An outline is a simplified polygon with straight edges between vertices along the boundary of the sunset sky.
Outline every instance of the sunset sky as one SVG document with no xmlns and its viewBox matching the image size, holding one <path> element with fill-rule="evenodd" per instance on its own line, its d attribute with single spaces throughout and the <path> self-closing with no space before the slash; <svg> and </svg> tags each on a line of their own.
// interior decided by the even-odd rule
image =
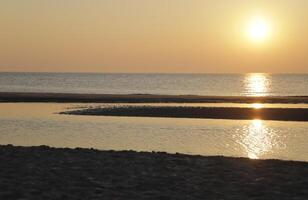
<svg viewBox="0 0 308 200">
<path fill-rule="evenodd" d="M 93 72 L 133 72 L 190 73 L 234 73 L 257 72 L 292 73 L 308 73 L 308 0 L 303 0 L 0 0 L 0 71 Z"/>
</svg>

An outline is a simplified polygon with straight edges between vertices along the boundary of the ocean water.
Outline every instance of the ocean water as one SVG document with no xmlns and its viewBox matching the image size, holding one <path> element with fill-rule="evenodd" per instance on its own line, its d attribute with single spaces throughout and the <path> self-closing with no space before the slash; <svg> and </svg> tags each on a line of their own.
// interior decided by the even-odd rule
<svg viewBox="0 0 308 200">
<path fill-rule="evenodd" d="M 219 155 L 239 157 L 246 157 L 256 159 L 276 159 L 308 161 L 308 122 L 287 122 L 256 120 L 180 119 L 170 118 L 120 117 L 61 115 L 56 113 L 70 108 L 89 107 L 93 104 L 36 103 L 0 103 L 0 144 L 9 144 L 26 146 L 39 145 L 47 145 L 55 147 L 82 147 L 106 150 L 165 151 L 171 153 L 177 152 L 189 154 L 212 155 Z M 293 74 L 289 75 L 285 74 L 97 74 L 75 73 L 0 73 L 0 92 L 48 92 L 81 93 L 139 94 L 184 94 L 231 96 L 308 96 L 308 75 Z M 192 106 L 255 107 L 296 107 L 307 108 L 307 104 L 264 104 L 260 105 L 248 104 L 222 104 L 188 104 Z M 94 104 L 103 106 L 107 104 Z"/>
<path fill-rule="evenodd" d="M 183 95 L 187 94 L 204 95 L 233 96 L 308 96 L 308 74 L 116 74 L 72 73 L 0 73 L 0 91 L 17 92 L 48 92 L 71 93 L 95 93 L 118 94 L 179 94 Z"/>
</svg>

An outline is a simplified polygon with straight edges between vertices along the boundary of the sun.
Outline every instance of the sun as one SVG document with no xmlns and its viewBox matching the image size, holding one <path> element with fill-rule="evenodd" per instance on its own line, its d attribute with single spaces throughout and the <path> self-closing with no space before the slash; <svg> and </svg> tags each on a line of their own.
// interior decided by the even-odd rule
<svg viewBox="0 0 308 200">
<path fill-rule="evenodd" d="M 268 39 L 270 35 L 271 29 L 269 22 L 263 17 L 255 17 L 251 19 L 247 26 L 247 34 L 249 38 L 253 41 L 257 42 L 261 42 L 266 40 Z"/>
</svg>

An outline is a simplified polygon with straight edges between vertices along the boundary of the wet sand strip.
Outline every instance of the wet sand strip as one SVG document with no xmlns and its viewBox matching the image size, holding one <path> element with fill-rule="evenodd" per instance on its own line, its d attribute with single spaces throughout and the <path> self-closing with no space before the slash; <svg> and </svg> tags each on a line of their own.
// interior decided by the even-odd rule
<svg viewBox="0 0 308 200">
<path fill-rule="evenodd" d="M 197 118 L 220 119 L 257 119 L 268 120 L 291 121 L 308 121 L 308 109 L 300 108 L 264 108 L 260 109 L 248 108 L 220 107 L 190 107 L 186 106 L 184 107 L 162 106 L 116 106 L 112 107 L 101 107 L 66 111 L 59 114 L 85 115 L 106 116 L 120 116 L 143 117 L 160 117 L 183 118 Z"/>
<path fill-rule="evenodd" d="M 308 96 L 297 96 L 281 97 L 277 96 L 259 97 L 228 96 L 209 96 L 187 95 L 162 95 L 140 94 L 82 94 L 60 93 L 32 93 L 10 92 L 0 92 L 0 102 L 48 102 L 83 103 L 308 103 Z"/>
<path fill-rule="evenodd" d="M 127 151 L 100 151 L 92 149 L 71 149 L 51 148 L 46 146 L 34 147 L 15 147 L 11 145 L 6 146 L 0 146 L 0 199 L 116 199 L 120 200 L 129 199 L 207 199 L 211 200 L 218 199 L 230 200 L 247 199 L 274 199 L 287 200 L 294 199 L 301 200 L 308 199 L 308 163 L 303 162 L 272 160 L 252 160 L 244 158 L 235 158 L 215 156 L 211 157 L 195 156 L 180 154 L 154 153 Z"/>
</svg>

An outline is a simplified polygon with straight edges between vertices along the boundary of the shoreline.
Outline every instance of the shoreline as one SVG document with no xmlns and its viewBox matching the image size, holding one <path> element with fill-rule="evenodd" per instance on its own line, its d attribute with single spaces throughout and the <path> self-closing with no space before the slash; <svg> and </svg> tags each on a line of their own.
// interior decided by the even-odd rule
<svg viewBox="0 0 308 200">
<path fill-rule="evenodd" d="M 61 112 L 58 114 L 79 115 L 104 116 L 114 116 L 137 117 L 157 117 L 180 118 L 186 118 L 209 119 L 227 119 L 248 120 L 252 120 L 256 119 L 265 120 L 290 121 L 308 121 L 308 108 L 263 108 L 259 109 L 251 108 L 215 107 L 191 107 L 187 106 L 183 107 L 179 106 L 176 107 L 172 106 L 115 106 L 113 107 L 103 107 L 91 108 L 72 110 Z"/>
<path fill-rule="evenodd" d="M 20 147 L 9 145 L 0 145 L 0 181 L 1 188 L 0 199 L 113 199 L 233 199 L 308 199 L 308 193 L 307 187 L 308 181 L 308 163 L 296 161 L 268 160 L 253 160 L 245 158 L 236 158 L 217 156 L 196 156 L 181 154 L 169 154 L 161 152 L 107 151 L 77 148 L 73 149 L 65 148 L 53 148 L 45 146 L 29 147 Z"/>
<path fill-rule="evenodd" d="M 67 103 L 268 103 L 297 104 L 301 103 L 308 104 L 308 96 L 241 96 L 215 96 L 181 95 L 167 95 L 145 94 L 88 94 L 66 93 L 39 93 L 17 92 L 0 92 L 0 102 L 13 102 L 44 102 Z"/>
</svg>

